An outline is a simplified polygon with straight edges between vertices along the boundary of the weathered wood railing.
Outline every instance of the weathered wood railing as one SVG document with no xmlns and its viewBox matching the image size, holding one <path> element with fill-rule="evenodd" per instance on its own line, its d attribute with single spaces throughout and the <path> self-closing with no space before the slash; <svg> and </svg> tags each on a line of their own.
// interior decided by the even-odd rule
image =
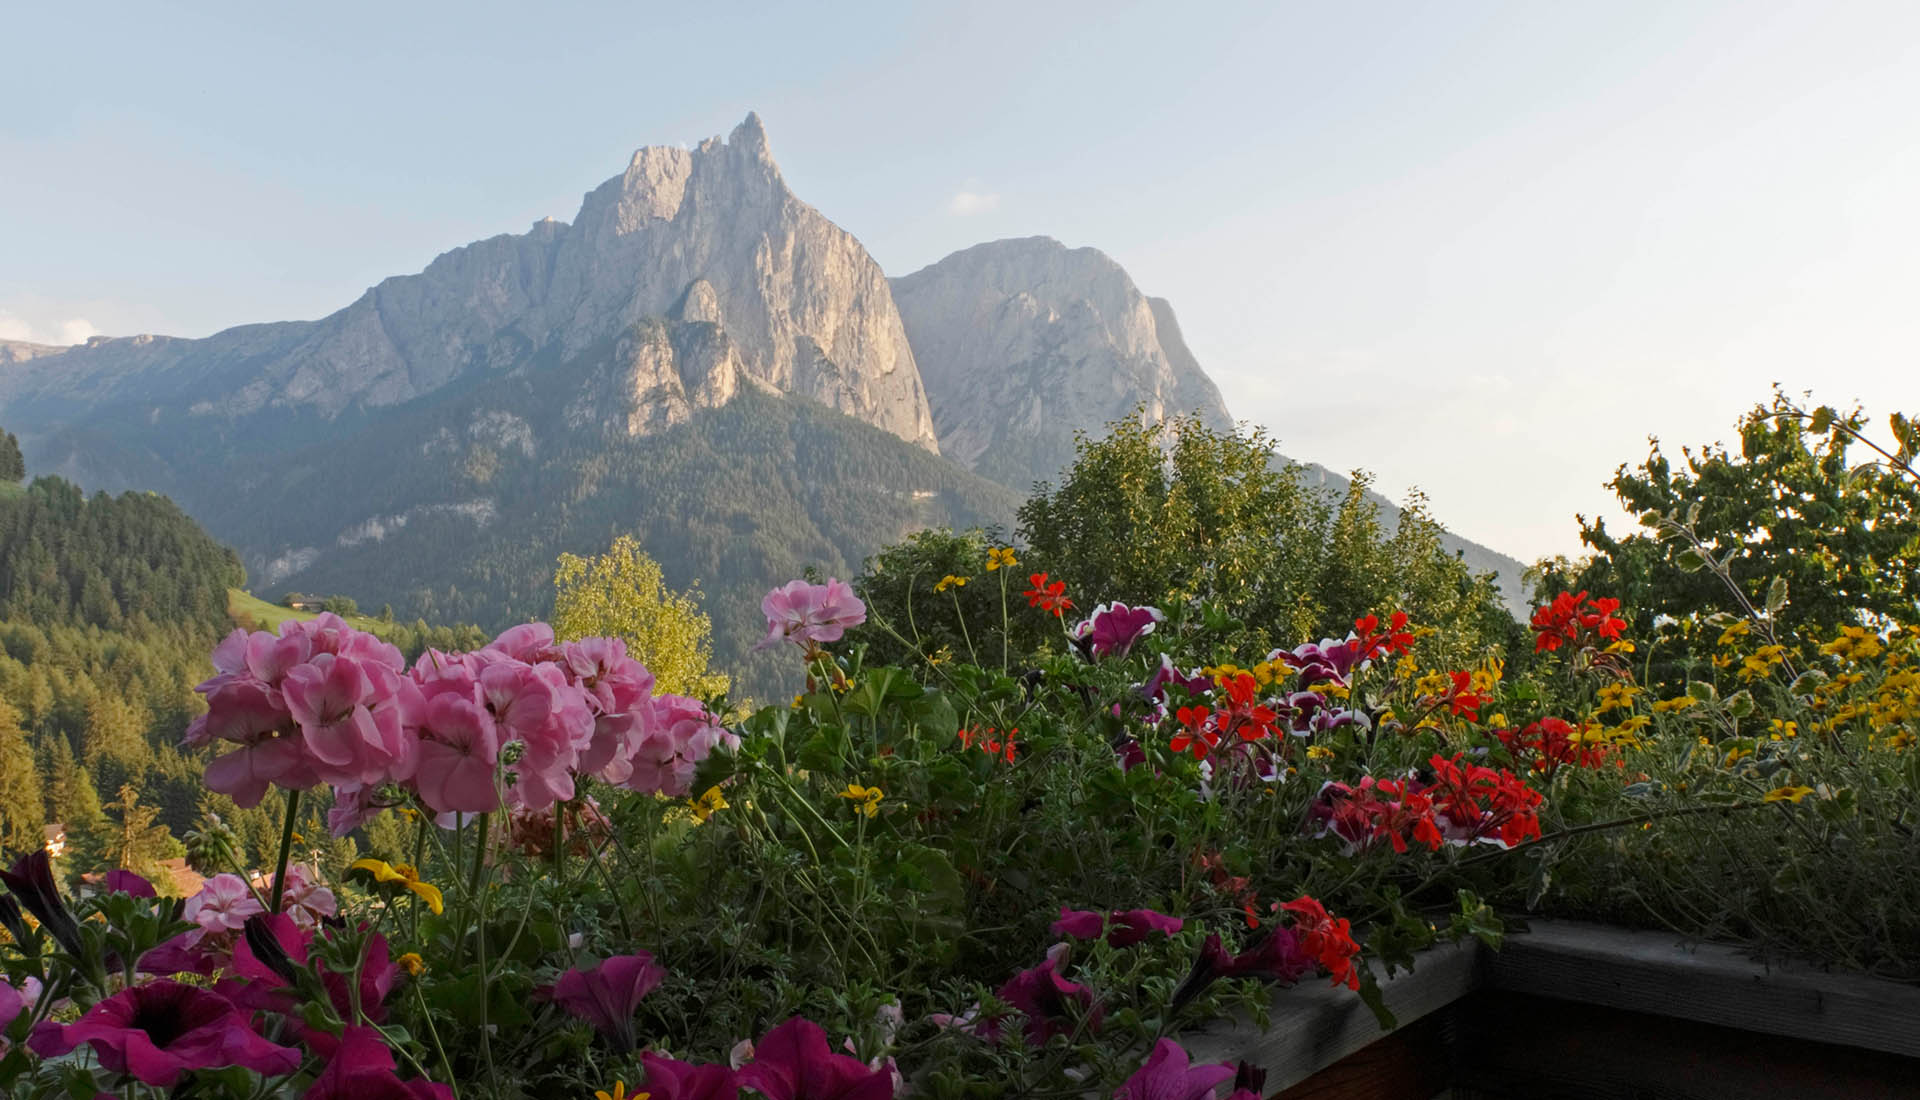
<svg viewBox="0 0 1920 1100">
<path fill-rule="evenodd" d="M 1673 934 L 1561 921 L 1535 921 L 1497 952 L 1460 944 L 1424 953 L 1415 971 L 1382 981 L 1383 995 L 1400 1026 L 1385 1034 L 1351 991 L 1310 984 L 1279 992 L 1266 1030 L 1245 1022 L 1189 1037 L 1196 1060 L 1244 1059 L 1266 1069 L 1272 1097 L 1493 1100 L 1563 1097 L 1599 1100 L 1700 1100 L 1755 1096 L 1827 1098 L 1920 1097 L 1920 988 L 1880 979 L 1756 963 L 1735 947 L 1686 943 Z"/>
</svg>

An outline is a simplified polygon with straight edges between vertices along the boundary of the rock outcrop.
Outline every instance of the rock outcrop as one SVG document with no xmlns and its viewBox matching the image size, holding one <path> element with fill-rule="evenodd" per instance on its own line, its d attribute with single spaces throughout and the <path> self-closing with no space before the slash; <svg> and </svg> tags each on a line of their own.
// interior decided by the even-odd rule
<svg viewBox="0 0 1920 1100">
<path fill-rule="evenodd" d="M 673 341 L 670 363 L 659 349 L 630 356 L 632 399 L 658 391 L 662 409 L 626 405 L 610 414 L 640 430 L 685 418 L 680 404 L 724 400 L 743 379 L 819 402 L 931 451 L 937 446 L 927 400 L 885 276 L 857 240 L 792 194 L 772 158 L 760 119 L 751 115 L 724 141 L 713 137 L 694 149 L 655 147 L 638 150 L 625 172 L 588 193 L 572 226 L 546 218 L 524 234 L 499 236 L 449 251 L 418 274 L 388 278 L 344 309 L 319 321 L 243 326 L 200 341 L 145 337 L 107 340 L 26 360 L 0 375 L 0 406 L 40 425 L 85 419 L 91 406 L 128 401 L 151 405 L 154 420 L 191 432 L 194 418 L 240 418 L 262 413 L 330 418 L 411 401 L 471 375 L 534 370 L 587 353 L 644 322 L 668 320 L 715 330 Z"/>
<path fill-rule="evenodd" d="M 1070 249 L 1048 237 L 990 242 L 958 252 L 916 273 L 894 280 L 894 294 L 929 395 L 942 453 L 976 471 L 1016 487 L 1054 478 L 1073 458 L 1075 431 L 1095 432 L 1139 408 L 1151 419 L 1196 413 L 1213 427 L 1232 423 L 1219 393 L 1186 348 L 1167 303 L 1145 297 L 1118 263 L 1093 248 Z"/>
</svg>

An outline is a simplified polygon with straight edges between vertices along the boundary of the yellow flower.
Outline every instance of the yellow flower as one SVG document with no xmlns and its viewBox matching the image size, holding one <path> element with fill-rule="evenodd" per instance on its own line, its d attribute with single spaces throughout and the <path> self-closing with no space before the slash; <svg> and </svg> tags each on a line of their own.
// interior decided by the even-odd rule
<svg viewBox="0 0 1920 1100">
<path fill-rule="evenodd" d="M 1736 644 L 1750 633 L 1750 624 L 1745 620 L 1739 620 L 1723 630 L 1718 639 L 1718 645 L 1722 647 L 1730 647 Z"/>
<path fill-rule="evenodd" d="M 1320 745 L 1312 745 L 1307 748 L 1306 754 L 1309 759 L 1331 759 L 1336 755 L 1333 749 Z"/>
<path fill-rule="evenodd" d="M 649 1100 L 651 1092 L 626 1093 L 624 1081 L 616 1080 L 613 1090 L 610 1092 L 606 1090 L 595 1090 L 595 1100 Z"/>
<path fill-rule="evenodd" d="M 1770 719 L 1770 728 L 1774 740 L 1797 737 L 1799 726 L 1794 720 Z"/>
<path fill-rule="evenodd" d="M 1804 786 L 1791 786 L 1773 789 L 1765 794 L 1763 801 L 1770 803 L 1784 801 L 1798 803 L 1806 796 L 1813 793 L 1813 788 Z"/>
<path fill-rule="evenodd" d="M 1833 641 L 1821 646 L 1819 651 L 1823 654 L 1848 659 L 1868 659 L 1879 655 L 1884 649 L 1879 637 L 1861 626 L 1846 626 L 1841 628 L 1841 635 Z"/>
<path fill-rule="evenodd" d="M 1502 679 L 1504 672 L 1504 662 L 1494 657 L 1472 672 L 1470 680 L 1470 691 L 1483 694 L 1491 694 Z"/>
<path fill-rule="evenodd" d="M 1507 716 L 1502 712 L 1497 712 L 1488 717 L 1487 724 L 1491 727 L 1497 729 L 1506 727 L 1508 724 Z"/>
<path fill-rule="evenodd" d="M 936 584 L 935 589 L 936 593 L 943 592 L 953 588 L 964 587 L 970 578 L 949 574 Z"/>
<path fill-rule="evenodd" d="M 1630 654 L 1636 651 L 1633 642 L 1623 638 L 1614 641 L 1607 646 L 1603 652 L 1611 654 Z"/>
<path fill-rule="evenodd" d="M 416 869 L 410 864 L 389 864 L 384 861 L 369 858 L 356 861 L 349 869 L 369 872 L 376 883 L 393 883 L 421 898 L 435 915 L 443 914 L 444 907 L 443 897 L 439 888 L 420 880 Z"/>
<path fill-rule="evenodd" d="M 408 971 L 409 974 L 416 977 L 424 971 L 425 967 L 423 957 L 417 953 L 409 952 L 400 956 L 396 961 L 399 966 Z"/>
<path fill-rule="evenodd" d="M 1605 713 L 1617 709 L 1627 708 L 1631 706 L 1631 701 L 1641 690 L 1628 682 L 1615 682 L 1604 685 L 1598 692 L 1598 704 L 1597 713 Z"/>
<path fill-rule="evenodd" d="M 1784 662 L 1785 646 L 1775 644 L 1763 646 L 1743 659 L 1738 675 L 1742 681 L 1748 681 L 1765 676 L 1775 667 Z"/>
<path fill-rule="evenodd" d="M 1652 719 L 1646 715 L 1633 715 L 1624 719 L 1614 728 L 1617 733 L 1623 736 L 1630 736 L 1647 727 Z"/>
<path fill-rule="evenodd" d="M 856 811 L 870 818 L 877 816 L 880 803 L 884 796 L 882 790 L 876 787 L 866 787 L 856 784 L 850 784 L 837 796 L 854 802 Z"/>
<path fill-rule="evenodd" d="M 1651 708 L 1655 713 L 1670 713 L 1680 711 L 1695 705 L 1700 701 L 1689 695 L 1682 695 L 1673 698 L 1654 702 Z"/>
<path fill-rule="evenodd" d="M 1883 739 L 1882 743 L 1885 747 L 1893 749 L 1903 749 L 1911 747 L 1916 743 L 1916 736 L 1912 730 L 1901 729 Z"/>
<path fill-rule="evenodd" d="M 1714 668 L 1719 669 L 1724 669 L 1730 667 L 1733 663 L 1733 657 L 1729 655 L 1716 654 L 1711 657 L 1711 661 Z"/>
<path fill-rule="evenodd" d="M 1428 673 L 1415 682 L 1414 691 L 1418 694 L 1424 696 L 1438 696 L 1445 695 L 1451 687 L 1451 680 L 1443 673 L 1436 670 Z"/>
<path fill-rule="evenodd" d="M 1003 547 L 999 548 L 990 548 L 988 552 L 988 559 L 985 567 L 989 572 L 996 571 L 1003 567 L 1010 568 L 1016 566 L 1018 562 L 1012 547 Z"/>
<path fill-rule="evenodd" d="M 690 800 L 689 805 L 693 816 L 700 822 L 706 822 L 714 812 L 729 807 L 718 786 L 712 786 L 695 799 Z"/>
<path fill-rule="evenodd" d="M 1725 761 L 1725 766 L 1730 766 L 1741 759 L 1752 755 L 1752 750 L 1735 747 L 1729 751 Z"/>
</svg>

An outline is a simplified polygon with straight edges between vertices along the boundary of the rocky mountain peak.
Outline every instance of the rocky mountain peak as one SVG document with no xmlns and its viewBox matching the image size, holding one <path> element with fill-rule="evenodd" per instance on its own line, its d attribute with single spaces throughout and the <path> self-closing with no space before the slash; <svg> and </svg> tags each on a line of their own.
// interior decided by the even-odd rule
<svg viewBox="0 0 1920 1100">
<path fill-rule="evenodd" d="M 1225 427 L 1231 422 L 1220 396 L 1182 343 L 1170 309 L 1157 310 L 1115 260 L 1092 248 L 1070 248 L 1048 236 L 993 241 L 957 252 L 923 270 L 894 281 L 894 293 L 930 395 L 943 454 L 1012 486 L 1053 479 L 1072 457 L 1074 431 L 1095 432 L 1141 407 L 1151 419 L 1198 412 L 1209 424 Z"/>
<path fill-rule="evenodd" d="M 718 378 L 733 372 L 756 387 L 815 400 L 932 451 L 937 446 L 925 393 L 885 275 L 856 239 L 793 195 L 779 174 L 761 118 L 750 113 L 724 141 L 714 137 L 696 147 L 648 146 L 635 152 L 623 171 L 586 194 L 572 224 L 545 218 L 524 234 L 498 236 L 448 251 L 418 274 L 387 278 L 348 307 L 318 322 L 257 325 L 148 350 L 114 340 L 43 357 L 0 378 L 0 408 L 35 399 L 84 420 L 89 404 L 156 399 L 150 422 L 182 432 L 195 417 L 310 414 L 325 418 L 414 401 L 463 376 L 531 370 L 591 353 L 639 324 L 667 319 L 720 326 L 722 341 L 699 344 L 699 362 L 668 361 L 692 346 L 685 341 L 649 342 L 644 371 L 649 378 Z M 637 377 L 619 390 L 640 400 L 660 388 Z M 720 401 L 738 389 L 729 385 L 689 387 Z M 644 409 L 626 409 L 620 417 L 629 423 L 657 423 Z"/>
</svg>

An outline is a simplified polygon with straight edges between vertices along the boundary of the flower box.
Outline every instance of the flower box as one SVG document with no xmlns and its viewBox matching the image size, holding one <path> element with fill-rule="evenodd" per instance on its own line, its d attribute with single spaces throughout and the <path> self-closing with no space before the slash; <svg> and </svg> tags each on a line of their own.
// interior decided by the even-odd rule
<svg viewBox="0 0 1920 1100">
<path fill-rule="evenodd" d="M 1550 1097 L 1682 1100 L 1766 1096 L 1856 1098 L 1920 1096 L 1920 989 L 1901 983 L 1792 965 L 1769 967 L 1724 944 L 1685 944 L 1675 934 L 1545 919 L 1508 938 L 1501 952 L 1460 944 L 1425 953 L 1414 972 L 1381 981 L 1385 1000 L 1400 1026 L 1383 1035 L 1369 1010 L 1346 990 L 1307 985 L 1278 993 L 1265 1031 L 1247 1022 L 1211 1030 L 1188 1043 L 1197 1058 L 1243 1058 L 1266 1069 L 1270 1097 L 1490 1100 Z"/>
</svg>

